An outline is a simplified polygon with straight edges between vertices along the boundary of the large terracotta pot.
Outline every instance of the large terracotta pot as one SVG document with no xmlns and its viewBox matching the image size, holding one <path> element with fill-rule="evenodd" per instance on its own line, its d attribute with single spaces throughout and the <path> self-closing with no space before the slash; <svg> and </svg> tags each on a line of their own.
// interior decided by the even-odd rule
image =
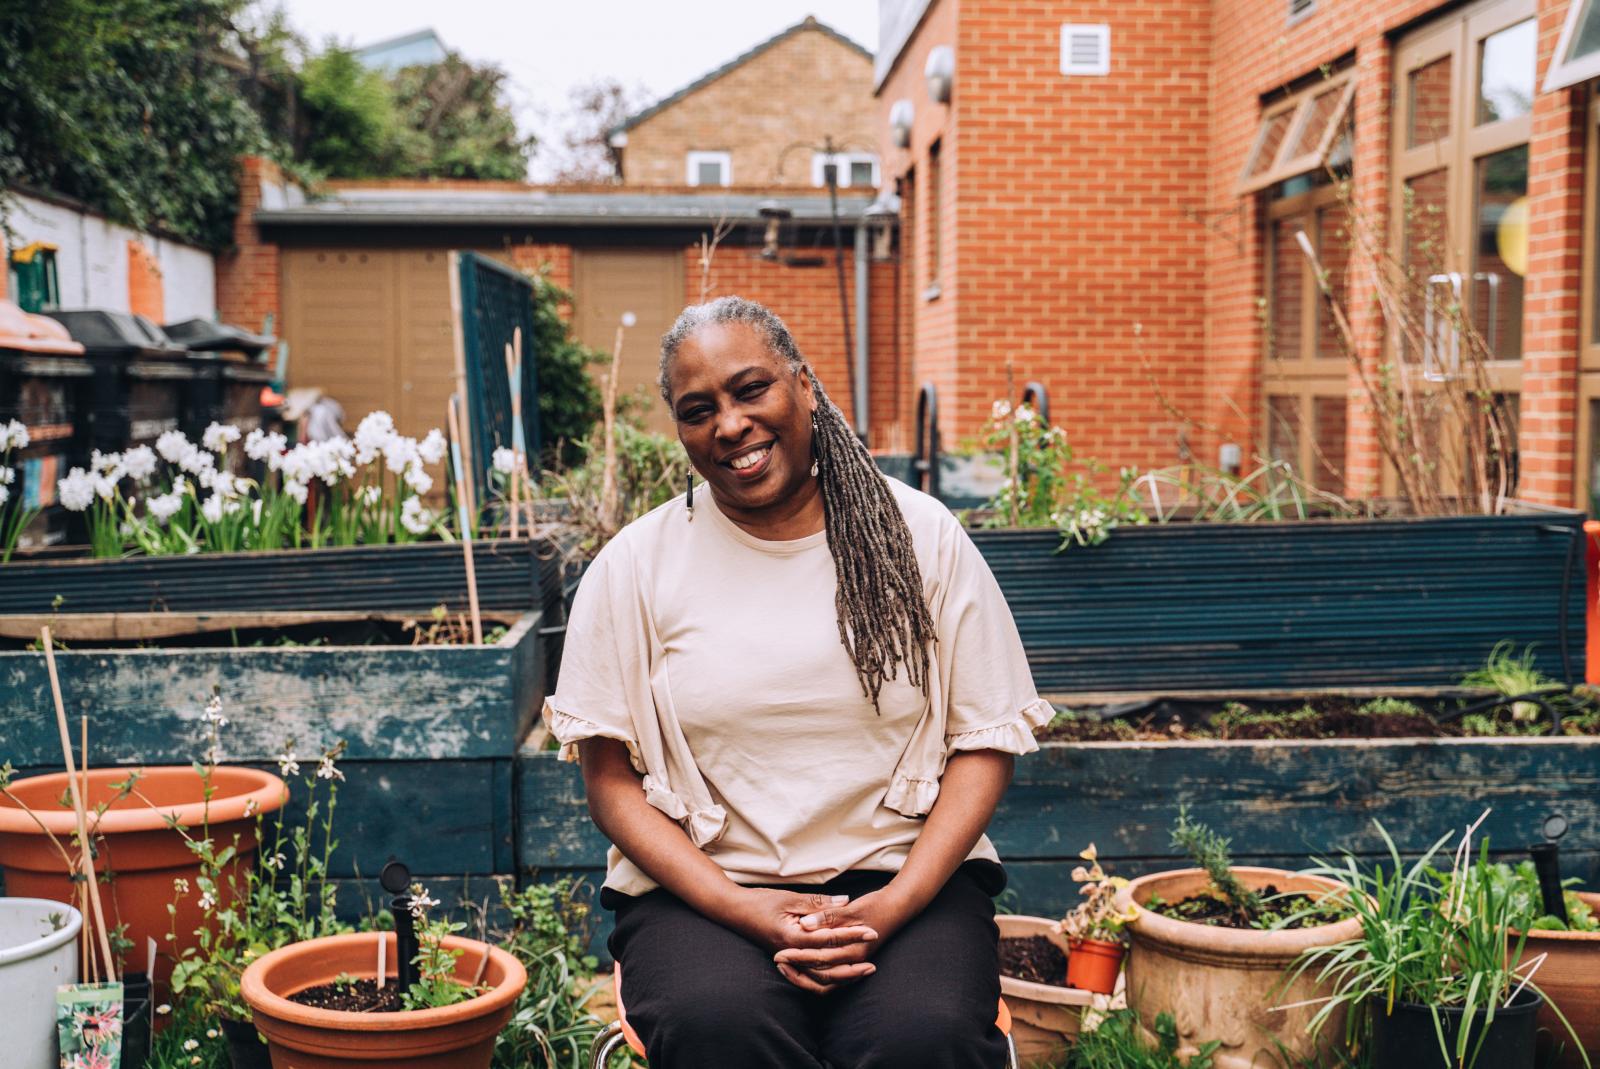
<svg viewBox="0 0 1600 1069">
<path fill-rule="evenodd" d="M 241 978 L 241 993 L 254 1012 L 254 1025 L 268 1041 L 274 1069 L 348 1069 L 353 1066 L 389 1069 L 487 1069 L 497 1035 L 509 1020 L 528 976 L 515 956 L 493 947 L 482 983 L 491 989 L 482 996 L 448 1007 L 386 1013 L 358 1013 L 319 1009 L 288 1001 L 297 992 L 332 982 L 342 974 L 371 980 L 376 974 L 377 939 L 385 939 L 389 975 L 397 966 L 394 933 L 359 933 L 304 941 L 271 952 L 250 965 Z M 445 948 L 465 950 L 457 964 L 457 977 L 469 982 L 480 961 L 485 943 L 447 936 Z"/>
<path fill-rule="evenodd" d="M 1534 981 L 1547 998 L 1537 1015 L 1542 1044 L 1565 1044 L 1561 1058 L 1553 1063 L 1553 1069 L 1580 1069 L 1584 1061 L 1550 1003 L 1559 1008 L 1594 1063 L 1600 1055 L 1600 933 L 1549 931 L 1528 931 L 1521 961 L 1547 953 L 1547 958 L 1534 975 Z M 1600 916 L 1600 894 L 1579 892 L 1579 896 Z"/>
<path fill-rule="evenodd" d="M 96 872 L 113 877 L 100 885 L 107 926 L 126 925 L 125 935 L 133 944 L 130 961 L 142 969 L 147 939 L 154 939 L 159 952 L 156 984 L 165 986 L 173 958 L 196 942 L 193 932 L 205 922 L 196 880 L 201 866 L 181 835 L 168 825 L 169 816 L 196 838 L 208 833 L 219 848 L 237 843 L 234 878 L 240 884 L 257 851 L 255 812 L 273 813 L 287 801 L 287 787 L 276 775 L 247 768 L 220 766 L 211 773 L 212 798 L 204 801 L 201 775 L 189 765 L 145 768 L 133 794 L 118 800 L 112 784 L 126 780 L 132 769 L 91 770 L 85 795 L 96 852 Z M 40 828 L 41 822 L 70 854 L 77 824 L 69 803 L 62 805 L 68 782 L 65 772 L 16 780 L 9 789 L 26 809 L 0 797 L 0 869 L 4 870 L 7 894 L 74 903 L 77 887 L 69 880 L 65 862 Z M 218 900 L 231 901 L 231 882 L 224 877 Z M 93 911 L 84 917 L 84 938 L 92 938 Z M 174 880 L 187 879 L 190 892 L 177 895 Z M 97 818 L 93 809 L 103 802 L 112 806 Z M 177 906 L 175 918 L 167 912 L 169 903 Z M 176 933 L 177 947 L 165 937 Z"/>
<path fill-rule="evenodd" d="M 1285 987 L 1287 972 L 1304 950 L 1360 937 L 1362 928 L 1357 918 L 1312 928 L 1277 931 L 1236 930 L 1177 920 L 1141 908 L 1128 928 L 1131 938 L 1125 980 L 1129 1006 L 1137 1011 L 1144 1029 L 1152 1034 L 1158 1014 L 1171 1013 L 1180 1037 L 1180 1053 L 1187 1056 L 1207 1041 L 1221 1041 L 1213 1062 L 1217 1069 L 1251 1069 L 1280 1064 L 1279 1043 L 1291 1054 L 1305 1059 L 1324 1056 L 1343 1040 L 1343 1014 L 1333 1015 L 1314 1040 L 1305 1030 L 1320 1004 L 1278 1009 L 1322 996 L 1312 968 Z M 1181 901 L 1205 890 L 1209 880 L 1202 869 L 1188 869 L 1154 874 L 1130 882 L 1121 898 L 1140 906 L 1156 895 L 1168 902 Z M 1232 871 L 1250 889 L 1275 885 L 1280 892 L 1318 892 L 1340 889 L 1336 882 L 1277 869 L 1236 867 Z"/>
<path fill-rule="evenodd" d="M 1022 980 L 1002 975 L 1000 979 L 1002 996 L 1012 1016 L 1012 1037 L 1022 1066 L 1057 1064 L 1064 1057 L 1068 1045 L 1080 1031 L 1082 1010 L 1093 1002 L 1091 992 Z M 1045 918 L 1021 915 L 999 915 L 995 918 L 1002 938 L 1023 938 L 1042 935 L 1069 955 L 1068 940 L 1056 929 L 1056 922 Z"/>
</svg>

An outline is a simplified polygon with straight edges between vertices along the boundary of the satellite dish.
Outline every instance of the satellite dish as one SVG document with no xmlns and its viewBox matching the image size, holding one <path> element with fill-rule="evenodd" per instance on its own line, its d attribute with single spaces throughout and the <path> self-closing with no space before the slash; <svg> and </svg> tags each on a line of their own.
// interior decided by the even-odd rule
<svg viewBox="0 0 1600 1069">
<path fill-rule="evenodd" d="M 403 863 L 394 859 L 390 859 L 380 872 L 380 883 L 383 888 L 392 894 L 399 894 L 407 890 L 411 883 L 411 874 L 409 868 Z"/>
</svg>

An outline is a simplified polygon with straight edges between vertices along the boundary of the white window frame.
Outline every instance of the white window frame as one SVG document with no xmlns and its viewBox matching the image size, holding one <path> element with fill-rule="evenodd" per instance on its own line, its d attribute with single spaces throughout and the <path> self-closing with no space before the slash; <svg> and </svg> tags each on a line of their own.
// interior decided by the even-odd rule
<svg viewBox="0 0 1600 1069">
<path fill-rule="evenodd" d="M 720 166 L 722 177 L 720 184 L 724 188 L 732 185 L 731 166 L 731 154 L 725 151 L 706 151 L 692 150 L 687 153 L 686 164 L 686 183 L 690 186 L 698 186 L 704 184 L 699 181 L 699 167 L 705 163 L 715 163 Z"/>
<path fill-rule="evenodd" d="M 1563 27 L 1541 91 L 1547 93 L 1572 86 L 1600 75 L 1600 50 L 1572 59 L 1565 59 L 1574 43 L 1580 19 L 1592 6 L 1591 0 L 1570 0 Z"/>
<path fill-rule="evenodd" d="M 871 186 L 874 190 L 880 187 L 881 179 L 879 157 L 875 153 L 857 152 L 828 153 L 814 152 L 812 158 L 811 176 L 813 187 L 822 188 L 826 186 L 825 167 L 830 163 L 836 164 L 839 188 L 849 188 L 851 184 L 851 166 L 856 163 L 870 163 L 872 171 Z"/>
</svg>

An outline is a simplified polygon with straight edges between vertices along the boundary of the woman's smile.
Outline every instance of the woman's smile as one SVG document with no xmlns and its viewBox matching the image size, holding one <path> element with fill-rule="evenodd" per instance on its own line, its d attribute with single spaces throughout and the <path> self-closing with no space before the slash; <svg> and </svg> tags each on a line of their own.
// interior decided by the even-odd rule
<svg viewBox="0 0 1600 1069">
<path fill-rule="evenodd" d="M 758 478 L 768 470 L 773 445 L 770 441 L 761 445 L 750 447 L 723 461 L 722 465 L 731 469 L 743 480 L 753 480 Z"/>
</svg>

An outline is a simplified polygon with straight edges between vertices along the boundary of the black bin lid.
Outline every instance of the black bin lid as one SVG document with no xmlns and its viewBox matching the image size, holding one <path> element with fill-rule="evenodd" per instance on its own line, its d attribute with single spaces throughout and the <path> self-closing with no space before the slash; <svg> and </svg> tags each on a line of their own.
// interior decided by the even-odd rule
<svg viewBox="0 0 1600 1069">
<path fill-rule="evenodd" d="M 237 351 L 255 355 L 275 344 L 273 338 L 252 333 L 234 325 L 201 318 L 194 318 L 180 322 L 166 325 L 163 329 L 169 339 L 193 352 Z"/>
<path fill-rule="evenodd" d="M 187 350 L 172 343 L 160 327 L 144 317 L 110 310 L 63 310 L 43 313 L 65 325 L 73 339 L 84 345 L 88 355 L 159 356 L 184 355 Z"/>
</svg>

